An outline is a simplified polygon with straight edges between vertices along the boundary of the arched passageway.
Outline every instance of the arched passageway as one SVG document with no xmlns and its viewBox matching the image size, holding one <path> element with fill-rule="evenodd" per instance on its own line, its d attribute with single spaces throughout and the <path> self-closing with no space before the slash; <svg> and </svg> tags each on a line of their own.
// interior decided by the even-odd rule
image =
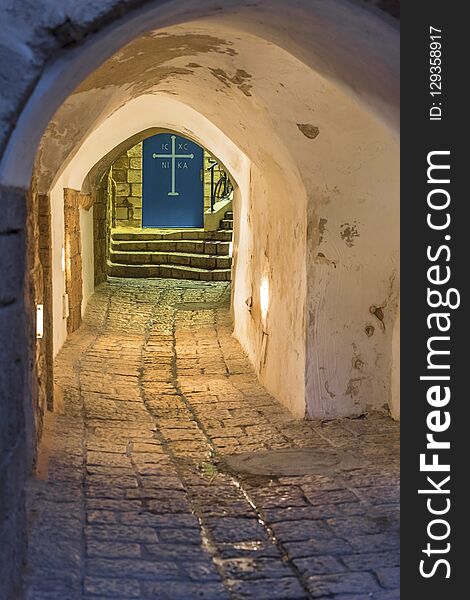
<svg viewBox="0 0 470 600">
<path fill-rule="evenodd" d="M 149 485 L 155 498 L 174 494 L 153 477 L 177 477 L 174 513 L 179 500 L 197 514 L 210 552 L 194 558 L 202 572 L 168 576 L 176 584 L 189 581 L 195 590 L 222 581 L 233 597 L 246 597 L 258 584 L 245 584 L 242 572 L 247 557 L 264 569 L 271 551 L 280 597 L 309 597 L 311 570 L 305 575 L 290 544 L 304 543 L 324 532 L 325 548 L 341 534 L 325 520 L 328 509 L 317 522 L 310 508 L 317 506 L 316 494 L 321 489 L 329 505 L 352 497 L 365 499 L 379 484 L 378 473 L 367 468 L 367 454 L 379 452 L 385 470 L 393 467 L 385 458 L 393 427 L 382 415 L 391 409 L 396 418 L 398 284 L 397 32 L 393 22 L 352 2 L 231 3 L 215 8 L 211 2 L 147 2 L 123 19 L 97 26 L 98 33 L 66 51 L 45 71 L 20 116 L 0 164 L 1 182 L 11 215 L 6 222 L 15 236 L 19 231 L 17 255 L 28 231 L 28 283 L 23 300 L 16 301 L 13 312 L 23 317 L 16 351 L 23 366 L 13 394 L 26 399 L 8 448 L 17 448 L 23 475 L 11 475 L 18 499 L 6 535 L 20 557 L 22 544 L 21 486 L 35 452 L 35 442 L 46 428 L 43 452 L 47 457 L 48 433 L 58 438 L 52 442 L 46 474 L 53 493 L 34 534 L 66 497 L 54 496 L 54 486 L 64 479 L 74 480 L 73 467 L 81 460 L 86 470 L 79 471 L 84 494 L 75 507 L 82 516 L 66 526 L 82 530 L 84 515 L 113 538 L 94 541 L 111 552 L 109 543 L 121 543 L 118 530 L 128 531 L 137 515 L 121 515 L 125 501 L 138 500 L 158 538 L 157 523 L 165 519 L 164 502 L 159 510 L 148 509 Z M 224 284 L 171 284 L 153 288 L 145 282 L 104 283 L 105 267 L 97 278 L 98 246 L 93 238 L 99 198 L 108 168 L 123 149 L 157 131 L 176 132 L 206 148 L 226 167 L 236 185 L 233 200 L 234 241 L 230 307 L 210 304 L 226 296 Z M 210 470 L 228 450 L 364 444 L 361 476 L 351 484 L 309 478 L 305 485 L 318 484 L 312 497 L 300 481 L 278 481 L 279 491 L 260 488 L 256 492 L 227 473 L 213 473 L 218 502 L 227 493 L 242 513 L 237 525 L 250 531 L 246 539 L 218 539 L 226 513 L 207 516 L 197 497 Z M 83 580 L 85 555 L 78 559 L 80 590 L 76 593 L 105 597 L 117 594 L 114 587 L 127 580 L 130 597 L 153 597 L 163 593 L 140 579 L 159 579 L 148 554 L 155 539 L 135 540 L 133 551 L 144 559 L 140 566 L 124 553 L 121 575 L 106 570 L 106 562 L 117 556 L 89 556 L 89 564 L 103 564 L 103 572 L 87 571 Z M 215 399 L 227 421 L 197 414 L 202 391 L 184 379 L 214 368 L 228 385 Z M 348 589 L 331 584 L 328 594 L 367 590 L 380 594 L 381 570 L 390 567 L 386 556 L 367 571 L 347 576 Z M 157 415 L 147 401 L 146 384 L 156 397 L 166 396 L 182 402 L 184 427 L 168 424 L 169 438 L 163 433 L 165 416 Z M 316 533 L 309 531 L 307 539 L 292 533 L 284 514 L 279 528 L 268 509 L 305 507 Z M 288 423 L 288 416 L 332 420 L 382 411 L 361 428 L 331 423 L 332 439 L 320 432 L 315 424 Z M 119 356 L 125 351 L 131 361 L 122 388 L 137 396 L 124 402 L 121 390 L 100 397 L 103 381 L 120 380 Z M 336 577 L 339 571 L 354 571 L 353 559 L 341 557 L 372 549 L 349 539 L 330 565 Z M 186 353 L 177 341 L 190 321 L 209 355 L 204 360 L 190 342 Z M 146 371 L 145 352 L 152 352 L 168 371 L 163 380 Z M 140 456 L 163 451 L 165 468 L 139 467 Z M 113 421 L 139 421 L 131 436 L 112 431 Z M 66 383 L 63 416 L 60 389 L 53 393 L 53 357 L 59 353 L 55 379 Z M 71 446 L 61 436 L 70 437 L 74 426 L 92 445 Z M 12 297 L 23 298 L 23 262 L 13 267 L 18 273 Z M 194 446 L 184 436 L 180 455 L 171 450 L 183 428 L 194 433 Z M 270 536 L 267 552 L 251 555 L 248 546 Z M 183 524 L 170 534 L 163 523 L 161 536 L 193 535 Z M 44 307 L 44 334 L 30 344 Z M 27 216 L 15 208 L 28 188 Z M 97 422 L 115 409 L 102 437 Z M 153 315 L 152 294 L 162 300 L 161 316 Z M 133 321 L 119 320 L 127 303 L 133 309 Z M 113 358 L 104 371 L 97 366 L 107 352 Z M 227 318 L 241 347 L 228 339 Z M 76 35 L 67 22 L 57 35 Z M 111 450 L 104 447 L 116 433 L 120 441 Z M 8 457 L 4 472 L 13 474 L 14 461 Z M 289 571 L 279 575 L 276 564 L 287 563 Z M 189 311 L 188 302 L 200 302 L 206 305 Z M 116 490 L 103 480 L 116 477 Z M 55 420 L 43 416 L 55 406 Z M 217 340 L 217 358 L 209 348 Z M 393 477 L 381 485 L 392 488 Z"/>
<path fill-rule="evenodd" d="M 86 79 L 59 110 L 45 134 L 37 160 L 38 191 L 50 194 L 60 220 L 63 187 L 80 190 L 89 169 L 117 146 L 140 131 L 157 126 L 184 134 L 204 145 L 224 162 L 239 183 L 240 195 L 235 204 L 235 225 L 241 236 L 234 239 L 235 271 L 234 300 L 235 331 L 268 389 L 298 416 L 333 417 L 362 413 L 368 407 L 378 409 L 390 403 L 391 337 L 397 298 L 397 226 L 398 174 L 396 133 L 335 84 L 280 47 L 242 29 L 232 30 L 223 19 L 195 21 L 147 34 L 132 42 Z M 259 289 L 268 280 L 270 299 L 269 318 L 263 325 L 259 305 Z M 264 79 L 264 63 L 277 64 L 277 78 Z M 55 250 L 55 263 L 60 263 L 59 239 Z M 382 119 L 394 118 L 390 109 Z M 60 238 L 60 227 L 53 228 Z"/>
</svg>

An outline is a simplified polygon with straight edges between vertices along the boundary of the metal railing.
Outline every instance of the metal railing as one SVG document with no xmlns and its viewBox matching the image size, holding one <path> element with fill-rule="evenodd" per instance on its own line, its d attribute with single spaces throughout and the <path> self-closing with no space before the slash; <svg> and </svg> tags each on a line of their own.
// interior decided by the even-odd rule
<svg viewBox="0 0 470 600">
<path fill-rule="evenodd" d="M 210 184 L 211 188 L 210 203 L 210 208 L 211 212 L 214 212 L 214 206 L 215 202 L 226 199 L 229 197 L 233 190 L 233 186 L 226 171 L 222 169 L 217 161 L 212 161 L 207 169 L 210 173 Z M 219 166 L 218 175 L 219 175 L 217 181 L 215 181 L 215 173 L 214 173 L 216 166 Z"/>
</svg>

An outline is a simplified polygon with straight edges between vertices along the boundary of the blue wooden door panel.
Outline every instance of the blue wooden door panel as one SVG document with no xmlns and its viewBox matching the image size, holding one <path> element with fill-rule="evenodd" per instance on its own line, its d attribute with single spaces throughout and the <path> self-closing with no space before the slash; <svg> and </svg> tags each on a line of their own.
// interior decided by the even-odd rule
<svg viewBox="0 0 470 600">
<path fill-rule="evenodd" d="M 177 228 L 183 228 L 187 227 L 198 228 L 203 227 L 203 210 L 204 206 L 203 185 L 203 166 L 204 150 L 199 145 L 183 137 L 168 133 L 154 135 L 144 140 L 143 147 L 142 227 Z"/>
</svg>

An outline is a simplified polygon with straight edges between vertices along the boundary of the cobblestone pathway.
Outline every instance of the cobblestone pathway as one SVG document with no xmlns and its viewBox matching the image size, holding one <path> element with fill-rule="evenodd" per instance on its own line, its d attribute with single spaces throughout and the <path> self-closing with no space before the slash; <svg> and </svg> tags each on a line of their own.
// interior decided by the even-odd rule
<svg viewBox="0 0 470 600">
<path fill-rule="evenodd" d="M 392 421 L 380 416 L 323 423 L 296 421 L 261 388 L 237 342 L 231 337 L 228 284 L 154 280 L 140 281 L 116 280 L 100 286 L 91 300 L 83 327 L 70 337 L 56 361 L 55 371 L 61 407 L 47 420 L 36 476 L 29 484 L 29 558 L 25 578 L 27 600 L 110 599 L 202 600 L 398 599 L 398 428 Z M 365 464 L 362 469 L 325 476 L 279 477 L 235 477 L 217 467 L 224 455 L 251 450 L 289 448 L 294 447 L 351 449 Z"/>
</svg>

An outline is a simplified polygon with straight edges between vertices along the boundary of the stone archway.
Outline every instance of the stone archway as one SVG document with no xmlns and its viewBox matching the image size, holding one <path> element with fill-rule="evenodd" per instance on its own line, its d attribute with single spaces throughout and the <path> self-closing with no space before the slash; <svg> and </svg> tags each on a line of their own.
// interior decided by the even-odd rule
<svg viewBox="0 0 470 600">
<path fill-rule="evenodd" d="M 57 291 L 55 295 L 55 322 L 59 324 L 55 337 L 55 354 L 67 338 L 65 324 L 61 322 L 61 296 L 65 289 L 61 280 L 61 241 L 64 230 L 62 219 L 63 189 L 75 190 L 84 197 L 88 194 L 103 194 L 101 187 L 102 179 L 110 165 L 123 149 L 158 131 L 179 131 L 178 122 L 191 123 L 191 127 L 185 128 L 184 133 L 189 138 L 206 147 L 223 164 L 235 182 L 235 204 L 238 208 L 242 196 L 248 197 L 250 184 L 251 168 L 250 161 L 225 135 L 199 113 L 170 98 L 158 98 L 154 96 L 144 95 L 117 111 L 91 134 L 68 164 L 61 166 L 49 191 L 53 213 L 56 217 L 56 230 L 57 240 L 53 246 L 53 259 L 57 281 Z M 94 276 L 89 267 L 83 272 L 84 280 L 89 282 L 83 294 L 84 300 L 83 311 L 93 288 Z M 89 221 L 88 230 L 92 227 L 92 216 L 82 210 L 82 221 Z M 149 127 L 156 122 L 155 114 L 167 115 L 159 118 L 159 127 Z M 238 236 L 238 222 L 235 231 Z M 87 245 L 82 238 L 82 246 Z M 104 202 L 102 196 L 100 204 Z M 235 271 L 234 278 L 238 277 Z"/>
<path fill-rule="evenodd" d="M 204 123 L 210 123 L 205 100 L 210 89 L 218 103 L 219 113 L 211 117 L 226 139 L 232 139 L 260 173 L 252 179 L 251 200 L 245 212 L 258 209 L 261 228 L 273 227 L 276 239 L 282 239 L 283 254 L 267 247 L 269 242 L 258 235 L 252 236 L 256 243 L 245 255 L 245 264 L 255 255 L 256 281 L 246 286 L 238 298 L 241 307 L 251 297 L 257 300 L 262 278 L 271 270 L 277 274 L 271 282 L 271 314 L 288 311 L 298 331 L 276 327 L 269 339 L 269 348 L 287 346 L 274 361 L 272 351 L 266 364 L 261 359 L 263 344 L 259 343 L 261 320 L 253 327 L 253 313 L 244 312 L 237 330 L 254 364 L 266 366 L 263 382 L 300 416 L 305 410 L 304 394 L 286 390 L 300 390 L 307 379 L 308 412 L 312 416 L 334 417 L 343 414 L 360 414 L 366 405 L 373 406 L 384 387 L 389 388 L 390 350 L 381 351 L 389 345 L 389 327 L 379 319 L 369 330 L 377 333 L 369 338 L 366 334 L 371 306 L 390 307 L 383 317 L 393 319 L 396 285 L 396 251 L 394 198 L 397 190 L 396 145 L 393 134 L 333 85 L 277 46 L 267 46 L 259 37 L 238 35 L 238 47 L 222 27 L 217 39 L 213 25 L 201 24 L 175 28 L 145 36 L 129 46 L 83 84 L 56 115 L 53 128 L 60 137 L 63 126 L 76 129 L 75 140 L 68 140 L 59 147 L 51 134 L 41 149 L 39 172 L 57 179 L 57 165 L 79 160 L 91 151 L 93 136 L 83 137 L 93 127 L 105 141 L 111 122 L 120 127 L 118 116 L 141 104 L 142 110 L 133 114 L 146 115 L 148 122 L 140 122 L 140 129 L 152 125 L 151 105 L 161 106 L 169 127 L 178 131 L 178 122 L 192 122 L 195 110 Z M 259 75 L 250 60 L 266 51 L 279 66 L 283 81 L 259 87 L 259 100 L 268 111 L 259 113 L 251 90 Z M 308 123 L 290 123 L 284 100 L 275 99 L 283 87 L 298 90 L 293 110 L 304 110 L 311 97 L 317 98 L 316 117 L 319 126 Z M 298 371 L 289 385 L 280 374 L 286 358 L 305 355 L 294 340 L 302 340 L 301 345 L 313 343 L 304 371 Z M 128 66 L 134 82 L 130 88 L 97 84 L 118 71 L 121 59 Z M 308 286 L 308 307 L 302 304 L 306 291 L 286 296 L 281 289 L 293 273 L 300 286 Z M 162 63 L 139 65 L 138 55 L 157 57 L 162 39 L 170 55 L 163 53 Z M 86 98 L 95 97 L 96 105 L 107 97 L 108 106 L 105 112 L 86 111 Z M 310 336 L 308 327 L 296 318 L 307 310 L 317 331 Z M 232 78 L 228 65 L 243 60 L 246 68 Z M 349 289 L 348 301 L 333 309 L 343 286 Z M 63 177 L 60 184 L 76 188 L 77 169 L 68 184 Z M 330 315 L 327 319 L 314 319 L 315 312 L 323 313 L 327 304 Z M 304 358 L 289 363 L 288 373 L 293 373 Z M 142 93 L 144 84 L 154 90 L 155 98 Z M 305 223 L 312 221 L 308 244 L 304 232 Z M 363 312 L 363 318 L 352 326 L 351 315 Z M 271 224 L 262 224 L 262 213 L 271 213 Z M 258 131 L 257 136 L 247 136 L 243 127 Z M 273 116 L 282 120 L 282 127 L 273 126 Z M 375 364 L 377 352 L 381 355 L 378 371 Z M 271 322 L 282 323 L 282 319 L 271 316 Z M 163 65 L 170 60 L 175 64 L 168 69 Z M 298 80 L 297 72 L 303 72 L 301 86 Z M 241 110 L 245 125 L 239 127 Z M 342 146 L 335 145 L 335 139 L 343 139 Z M 334 341 L 339 353 L 326 340 Z M 387 236 L 377 234 L 386 228 Z M 133 118 L 128 121 L 129 134 Z M 293 271 L 293 256 L 297 262 Z"/>
<path fill-rule="evenodd" d="M 12 482 L 10 520 L 0 537 L 21 556 L 22 486 L 34 453 L 34 419 L 31 408 L 31 395 L 36 396 L 38 362 L 32 360 L 38 351 L 35 339 L 36 291 L 24 280 L 40 250 L 32 244 L 26 264 L 26 214 L 29 208 L 29 234 L 35 230 L 34 213 L 38 195 L 26 205 L 26 195 L 40 138 L 57 109 L 89 74 L 125 44 L 147 32 L 168 28 L 167 37 L 190 36 L 194 40 L 218 31 L 223 42 L 237 36 L 252 49 L 263 47 L 272 64 L 282 65 L 282 77 L 298 69 L 309 76 L 298 81 L 277 81 L 278 90 L 254 89 L 256 60 L 248 68 L 230 69 L 204 64 L 208 82 L 211 76 L 232 102 L 223 128 L 230 139 L 237 142 L 260 172 L 237 218 L 250 213 L 277 244 L 284 234 L 291 256 L 303 245 L 295 268 L 261 235 L 246 249 L 242 260 L 248 263 L 256 256 L 253 281 L 239 288 L 238 304 L 253 302 L 256 319 L 247 311 L 239 321 L 238 336 L 253 343 L 245 345 L 252 362 L 261 366 L 266 349 L 259 290 L 268 281 L 271 295 L 268 361 L 263 363 L 262 380 L 300 417 L 306 409 L 310 416 L 328 417 L 362 413 L 367 407 L 388 404 L 390 393 L 392 333 L 397 299 L 397 155 L 396 136 L 398 96 L 397 33 L 394 25 L 352 3 L 297 2 L 286 11 L 285 3 L 225 3 L 223 10 L 215 10 L 211 2 L 148 2 L 119 20 L 114 2 L 108 14 L 78 18 L 78 27 L 54 14 L 56 37 L 45 50 L 63 44 L 59 57 L 48 65 L 31 94 L 22 91 L 24 101 L 16 103 L 12 112 L 20 117 L 4 151 L 0 168 L 1 193 L 7 207 L 2 226 L 6 280 L 1 299 L 4 334 L 14 342 L 5 352 L 5 395 L 11 398 L 1 479 Z M 281 190 L 289 179 L 293 190 L 306 189 L 306 197 L 296 196 L 299 213 L 290 210 L 287 222 L 280 219 L 265 220 L 267 203 L 259 202 L 274 190 Z M 276 150 L 263 153 L 267 141 L 245 149 L 242 137 L 261 126 Z M 218 58 L 233 59 L 231 44 L 210 43 L 208 49 Z M 295 386 L 305 390 L 300 400 L 288 394 L 284 371 L 294 374 Z M 178 65 L 169 72 L 179 82 L 201 68 Z M 61 166 L 70 161 L 88 136 L 83 135 L 58 161 Z M 112 100 L 101 98 L 111 113 L 129 100 L 117 94 Z M 31 52 L 19 43 L 12 48 L 24 64 L 31 60 Z M 302 89 L 318 102 L 315 108 L 295 94 Z M 285 298 L 293 277 L 302 284 Z M 205 99 L 202 88 L 194 98 L 200 109 Z M 299 364 L 298 340 L 305 358 L 299 371 Z M 273 322 L 285 322 L 277 337 Z M 80 35 L 95 28 L 97 32 L 80 41 Z M 272 352 L 279 341 L 286 352 Z M 269 186 L 260 175 L 269 171 Z M 100 123 L 96 113 L 90 130 Z M 279 94 L 280 102 L 265 103 Z M 298 170 L 283 169 L 284 161 Z M 296 36 L 288 35 L 295 26 Z"/>
</svg>

